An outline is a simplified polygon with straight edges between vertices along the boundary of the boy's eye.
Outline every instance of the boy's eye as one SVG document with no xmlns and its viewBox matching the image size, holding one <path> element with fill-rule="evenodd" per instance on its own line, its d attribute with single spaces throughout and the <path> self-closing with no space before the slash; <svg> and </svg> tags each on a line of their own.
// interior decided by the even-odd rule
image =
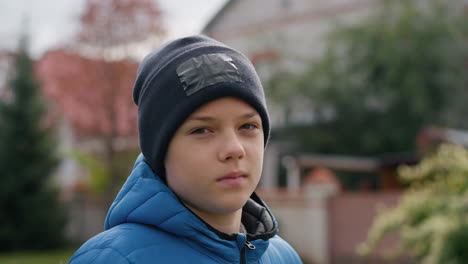
<svg viewBox="0 0 468 264">
<path fill-rule="evenodd" d="M 190 133 L 191 134 L 205 134 L 210 132 L 211 131 L 207 128 L 195 128 L 197 129 L 193 129 Z"/>
<path fill-rule="evenodd" d="M 259 128 L 260 127 L 256 124 L 252 123 L 248 123 L 243 125 L 242 124 L 241 129 L 254 130 Z"/>
</svg>

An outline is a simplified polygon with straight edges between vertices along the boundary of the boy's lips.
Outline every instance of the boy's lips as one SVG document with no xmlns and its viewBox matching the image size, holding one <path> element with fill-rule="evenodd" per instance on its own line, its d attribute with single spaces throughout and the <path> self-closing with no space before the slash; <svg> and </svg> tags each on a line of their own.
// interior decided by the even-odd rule
<svg viewBox="0 0 468 264">
<path fill-rule="evenodd" d="M 228 185 L 239 185 L 243 183 L 243 182 L 247 180 L 247 174 L 241 171 L 233 171 L 235 172 L 231 172 L 222 177 L 218 179 L 217 178 L 217 182 Z"/>
</svg>

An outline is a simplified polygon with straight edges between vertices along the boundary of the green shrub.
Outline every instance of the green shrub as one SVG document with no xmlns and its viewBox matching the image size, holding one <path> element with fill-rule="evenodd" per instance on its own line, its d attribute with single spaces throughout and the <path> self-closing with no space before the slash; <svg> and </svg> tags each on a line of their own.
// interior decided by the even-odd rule
<svg viewBox="0 0 468 264">
<path fill-rule="evenodd" d="M 368 235 L 367 241 L 360 246 L 359 251 L 362 255 L 368 254 L 384 236 L 392 232 L 397 232 L 400 237 L 400 244 L 392 253 L 392 255 L 409 254 L 419 260 L 424 264 L 439 264 L 444 263 L 457 264 L 468 263 L 468 213 L 468 151 L 461 146 L 442 145 L 437 152 L 426 158 L 418 165 L 412 167 L 406 166 L 400 168 L 399 172 L 402 180 L 409 183 L 409 188 L 405 192 L 397 206 L 393 208 L 383 208 L 377 217 Z"/>
</svg>

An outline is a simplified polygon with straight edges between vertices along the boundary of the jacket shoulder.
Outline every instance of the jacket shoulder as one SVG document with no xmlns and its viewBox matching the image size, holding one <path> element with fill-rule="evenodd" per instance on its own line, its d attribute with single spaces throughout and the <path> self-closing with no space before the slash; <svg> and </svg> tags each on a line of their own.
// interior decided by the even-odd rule
<svg viewBox="0 0 468 264">
<path fill-rule="evenodd" d="M 70 259 L 69 264 L 96 264 L 107 263 L 126 264 L 130 264 L 130 261 L 128 259 L 115 249 L 108 247 L 102 248 L 93 248 L 82 252 L 78 252 L 74 254 L 72 258 Z"/>
<path fill-rule="evenodd" d="M 72 257 L 69 264 L 97 264 L 112 263 L 121 264 L 150 263 L 154 264 L 161 263 L 193 263 L 193 259 L 205 259 L 204 263 L 217 263 L 206 255 L 197 250 L 186 240 L 163 231 L 153 226 L 134 223 L 126 223 L 114 227 L 95 236 L 82 245 Z"/>
<path fill-rule="evenodd" d="M 299 256 L 296 251 L 292 248 L 290 244 L 277 235 L 270 239 L 270 244 L 268 249 L 266 252 L 267 257 L 270 261 L 267 263 L 274 263 L 274 264 L 278 263 L 299 264 L 303 264 Z"/>
<path fill-rule="evenodd" d="M 72 257 L 69 264 L 91 263 L 95 264 L 106 263 L 111 263 L 126 264 L 133 263 L 131 260 L 134 254 L 142 249 L 146 249 L 157 246 L 165 241 L 170 240 L 165 233 L 155 228 L 140 224 L 126 223 L 105 231 L 97 235 L 90 239 L 79 248 Z"/>
</svg>

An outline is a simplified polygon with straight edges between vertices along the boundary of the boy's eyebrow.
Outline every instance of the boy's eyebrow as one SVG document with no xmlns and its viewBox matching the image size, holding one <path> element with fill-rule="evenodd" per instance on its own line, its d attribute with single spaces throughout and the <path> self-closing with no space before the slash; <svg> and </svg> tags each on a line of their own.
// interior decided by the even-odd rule
<svg viewBox="0 0 468 264">
<path fill-rule="evenodd" d="M 192 116 L 187 119 L 187 121 L 211 121 L 216 120 L 215 118 L 207 116 Z"/>
<path fill-rule="evenodd" d="M 259 115 L 255 110 L 254 112 L 248 113 L 241 116 L 241 118 L 246 119 L 251 118 L 256 116 L 260 116 Z"/>
<path fill-rule="evenodd" d="M 216 118 L 209 116 L 205 116 L 199 115 L 201 116 L 193 116 L 188 118 L 187 121 L 215 121 L 216 119 Z M 260 115 L 256 112 L 249 112 L 251 113 L 244 114 L 241 116 L 239 117 L 242 119 L 246 119 L 254 117 Z"/>
</svg>

